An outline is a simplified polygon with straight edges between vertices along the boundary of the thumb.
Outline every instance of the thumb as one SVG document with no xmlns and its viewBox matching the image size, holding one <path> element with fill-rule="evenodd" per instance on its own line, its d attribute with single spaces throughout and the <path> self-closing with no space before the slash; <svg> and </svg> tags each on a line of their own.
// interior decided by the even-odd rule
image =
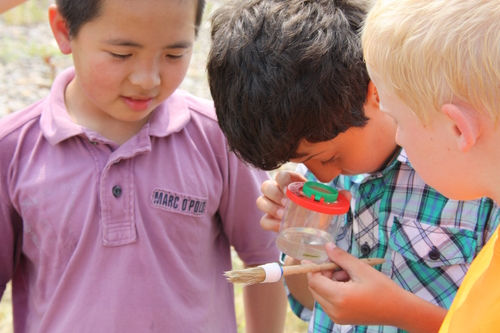
<svg viewBox="0 0 500 333">
<path fill-rule="evenodd" d="M 277 173 L 275 177 L 275 180 L 279 188 L 285 193 L 288 185 L 293 182 L 304 182 L 308 180 L 302 175 L 296 172 L 287 170 L 285 170 Z"/>
<path fill-rule="evenodd" d="M 350 191 L 346 190 L 340 190 L 339 193 L 343 195 L 348 201 L 349 203 L 352 197 L 352 195 Z"/>
</svg>

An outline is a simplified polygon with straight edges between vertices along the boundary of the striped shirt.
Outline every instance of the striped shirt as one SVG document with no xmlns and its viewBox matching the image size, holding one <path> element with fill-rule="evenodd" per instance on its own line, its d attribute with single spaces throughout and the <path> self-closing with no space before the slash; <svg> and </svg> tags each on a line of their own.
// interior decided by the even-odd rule
<svg viewBox="0 0 500 333">
<path fill-rule="evenodd" d="M 345 216 L 344 223 L 337 240 L 337 246 L 360 258 L 375 257 L 386 258 L 386 263 L 375 267 L 403 288 L 432 303 L 445 308 L 449 308 L 470 264 L 493 233 L 499 223 L 500 209 L 491 199 L 485 198 L 467 202 L 451 200 L 446 198 L 424 183 L 410 164 L 403 149 L 399 156 L 384 169 L 378 173 L 353 176 L 339 176 L 329 184 L 339 189 L 348 189 L 352 194 L 351 209 Z M 334 324 L 317 302 L 312 312 L 302 306 L 289 294 L 290 305 L 295 314 L 304 320 L 310 320 L 308 333 L 350 332 L 363 333 L 381 332 L 388 333 L 404 331 L 395 327 L 385 326 L 358 326 Z M 299 165 L 297 171 L 303 174 L 311 181 L 318 181 L 304 165 Z"/>
</svg>

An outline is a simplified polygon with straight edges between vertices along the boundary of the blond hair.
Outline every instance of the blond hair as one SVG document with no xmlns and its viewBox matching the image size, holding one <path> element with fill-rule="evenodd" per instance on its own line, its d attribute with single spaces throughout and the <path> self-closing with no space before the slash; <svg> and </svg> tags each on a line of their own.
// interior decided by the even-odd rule
<svg viewBox="0 0 500 333">
<path fill-rule="evenodd" d="M 472 106 L 497 123 L 500 116 L 500 0 L 378 0 L 366 20 L 362 35 L 364 56 L 371 73 L 380 79 L 387 89 L 401 100 L 425 123 L 429 120 L 429 113 L 440 109 L 443 104 L 456 97 Z"/>
</svg>

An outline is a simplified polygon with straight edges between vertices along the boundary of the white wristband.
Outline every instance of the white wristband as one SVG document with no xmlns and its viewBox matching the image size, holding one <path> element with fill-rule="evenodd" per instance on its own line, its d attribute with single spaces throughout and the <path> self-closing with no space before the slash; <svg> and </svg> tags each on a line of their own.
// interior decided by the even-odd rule
<svg viewBox="0 0 500 333">
<path fill-rule="evenodd" d="M 269 263 L 264 265 L 258 266 L 264 269 L 266 275 L 265 280 L 261 283 L 272 283 L 277 282 L 281 279 L 283 272 L 281 266 L 277 263 Z"/>
</svg>

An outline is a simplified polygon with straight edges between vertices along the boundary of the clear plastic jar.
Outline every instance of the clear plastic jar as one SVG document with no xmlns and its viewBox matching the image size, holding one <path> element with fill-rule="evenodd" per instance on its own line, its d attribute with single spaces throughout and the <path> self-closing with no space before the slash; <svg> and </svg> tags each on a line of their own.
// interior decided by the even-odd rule
<svg viewBox="0 0 500 333">
<path fill-rule="evenodd" d="M 328 242 L 335 242 L 343 220 L 342 216 L 349 211 L 349 201 L 335 189 L 329 186 L 320 183 L 312 182 L 295 182 L 288 186 L 286 194 L 289 199 L 285 207 L 284 213 L 276 242 L 278 248 L 284 253 L 292 257 L 300 260 L 305 259 L 318 263 L 327 261 L 328 257 L 325 251 L 325 244 Z"/>
</svg>

